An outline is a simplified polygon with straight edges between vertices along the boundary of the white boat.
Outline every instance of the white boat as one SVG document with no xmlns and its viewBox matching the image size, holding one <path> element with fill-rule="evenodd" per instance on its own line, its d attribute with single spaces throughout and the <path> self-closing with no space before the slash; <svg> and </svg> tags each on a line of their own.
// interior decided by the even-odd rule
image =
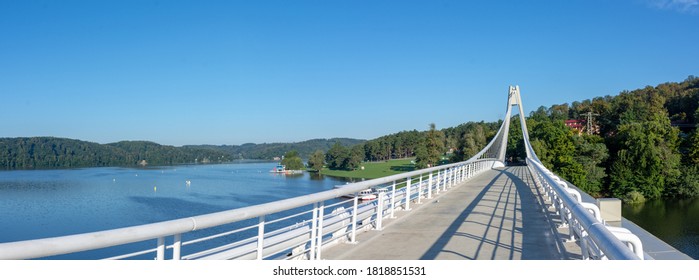
<svg viewBox="0 0 699 280">
<path fill-rule="evenodd" d="M 370 189 L 366 189 L 359 192 L 358 195 L 359 200 L 373 200 L 377 198 L 377 194 L 376 193 L 373 189 L 369 188 Z M 355 194 L 354 193 L 350 193 L 350 194 L 345 195 L 342 197 L 350 198 L 354 198 Z M 344 187 L 348 185 L 338 185 L 333 188 L 335 189 L 339 189 Z"/>
<path fill-rule="evenodd" d="M 288 174 L 300 174 L 304 172 L 301 170 L 287 170 L 285 166 L 285 165 L 278 164 L 274 169 L 270 170 L 271 173 Z"/>
</svg>

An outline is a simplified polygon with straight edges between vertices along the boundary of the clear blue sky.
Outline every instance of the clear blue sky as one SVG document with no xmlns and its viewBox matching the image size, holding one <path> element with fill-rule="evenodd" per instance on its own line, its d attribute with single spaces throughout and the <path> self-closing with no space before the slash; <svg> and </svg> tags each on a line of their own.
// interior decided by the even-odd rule
<svg viewBox="0 0 699 280">
<path fill-rule="evenodd" d="M 682 81 L 690 75 L 699 75 L 699 0 L 559 1 L 117 1 L 4 1 L 0 2 L 0 137 L 55 136 L 105 143 L 127 140 L 148 140 L 167 145 L 295 142 L 315 138 L 347 137 L 369 139 L 404 130 L 424 130 L 433 122 L 439 129 L 470 121 L 495 121 L 503 117 L 508 84 L 520 84 L 526 113 L 543 106 L 583 100 L 669 81 Z"/>
</svg>

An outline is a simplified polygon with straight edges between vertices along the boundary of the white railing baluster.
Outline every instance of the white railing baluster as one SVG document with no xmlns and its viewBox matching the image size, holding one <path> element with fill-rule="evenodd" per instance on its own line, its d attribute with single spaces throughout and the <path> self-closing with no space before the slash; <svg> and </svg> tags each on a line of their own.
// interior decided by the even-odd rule
<svg viewBox="0 0 699 280">
<path fill-rule="evenodd" d="M 433 172 L 429 172 L 428 179 L 427 197 L 428 199 L 432 199 L 433 180 Z"/>
<path fill-rule="evenodd" d="M 410 211 L 410 207 L 411 191 L 411 177 L 408 177 L 406 183 L 406 195 L 405 193 L 406 199 L 404 209 L 404 211 Z"/>
<path fill-rule="evenodd" d="M 264 228 L 265 222 L 265 216 L 263 215 L 259 217 L 258 227 L 257 246 L 257 260 L 262 260 L 263 258 L 264 242 L 264 236 L 265 232 Z"/>
<path fill-rule="evenodd" d="M 423 178 L 423 174 L 420 174 L 419 178 L 418 189 L 417 204 L 421 204 L 422 192 Z"/>
<path fill-rule="evenodd" d="M 353 204 L 352 229 L 350 242 L 352 243 L 356 243 L 357 224 L 358 212 L 357 214 L 358 208 L 358 203 L 359 199 L 358 195 L 355 195 L 353 199 Z"/>
<path fill-rule="evenodd" d="M 181 238 L 181 234 L 176 234 L 174 235 L 173 250 L 173 260 L 180 260 L 181 258 L 181 245 L 182 243 Z"/>
<path fill-rule="evenodd" d="M 316 257 L 316 250 L 317 232 L 318 228 L 317 224 L 318 216 L 318 202 L 313 203 L 312 219 L 311 226 L 311 239 L 310 250 L 309 255 L 310 253 L 309 259 L 312 260 L 316 260 L 315 255 Z M 357 194 L 354 195 L 358 195 L 358 192 Z"/>
<path fill-rule="evenodd" d="M 165 258 L 165 242 L 164 237 L 158 237 L 157 240 L 157 249 L 156 260 L 164 260 Z"/>
<path fill-rule="evenodd" d="M 390 218 L 393 219 L 395 218 L 394 211 L 395 213 L 396 203 L 396 181 L 393 181 L 392 187 L 392 191 L 390 205 Z"/>
<path fill-rule="evenodd" d="M 316 260 L 322 260 L 321 255 L 323 243 L 323 237 L 324 233 L 323 228 L 324 210 L 325 206 L 324 205 L 324 201 L 321 201 L 318 210 L 319 211 L 318 218 L 318 232 L 319 230 L 318 236 L 317 247 L 318 245 L 317 252 L 316 250 L 317 254 Z"/>
<path fill-rule="evenodd" d="M 376 230 L 380 232 L 383 228 L 382 224 L 383 220 L 383 213 L 385 196 L 385 192 L 381 191 L 378 193 L 378 197 L 376 213 Z"/>
</svg>

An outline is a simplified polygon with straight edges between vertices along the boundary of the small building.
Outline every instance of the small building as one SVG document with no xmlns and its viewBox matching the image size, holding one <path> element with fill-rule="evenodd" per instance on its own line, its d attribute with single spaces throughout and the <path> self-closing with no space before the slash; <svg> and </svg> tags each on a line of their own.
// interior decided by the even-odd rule
<svg viewBox="0 0 699 280">
<path fill-rule="evenodd" d="M 586 121 L 584 120 L 566 120 L 565 123 L 565 125 L 571 128 L 576 131 L 578 135 L 581 135 L 585 129 Z"/>
</svg>

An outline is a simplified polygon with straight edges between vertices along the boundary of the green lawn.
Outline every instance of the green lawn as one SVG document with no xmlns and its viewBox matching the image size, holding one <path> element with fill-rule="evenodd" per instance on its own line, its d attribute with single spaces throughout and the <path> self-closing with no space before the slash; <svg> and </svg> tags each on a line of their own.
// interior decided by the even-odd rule
<svg viewBox="0 0 699 280">
<path fill-rule="evenodd" d="M 402 159 L 378 162 L 365 162 L 360 165 L 364 167 L 364 171 L 360 168 L 353 171 L 335 170 L 323 169 L 321 172 L 322 175 L 335 176 L 333 177 L 356 178 L 373 179 L 392 175 L 415 170 L 414 164 L 411 163 L 415 158 L 408 158 L 406 159 Z"/>
</svg>

